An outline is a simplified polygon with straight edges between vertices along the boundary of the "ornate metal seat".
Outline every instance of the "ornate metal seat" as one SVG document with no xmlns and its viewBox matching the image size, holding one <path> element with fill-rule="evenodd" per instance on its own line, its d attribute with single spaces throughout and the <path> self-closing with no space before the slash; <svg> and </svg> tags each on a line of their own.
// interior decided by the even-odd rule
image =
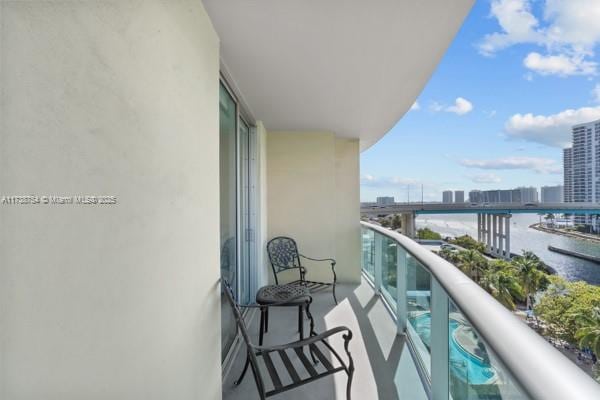
<svg viewBox="0 0 600 400">
<path fill-rule="evenodd" d="M 222 284 L 225 295 L 232 308 L 236 322 L 247 348 L 247 359 L 251 368 L 259 394 L 261 400 L 298 387 L 339 372 L 345 372 L 348 377 L 346 389 L 346 399 L 351 400 L 351 387 L 354 370 L 354 363 L 349 350 L 349 345 L 353 333 L 346 327 L 340 326 L 317 335 L 311 327 L 310 337 L 306 339 L 276 346 L 256 346 L 250 340 L 244 320 L 241 314 L 240 307 L 262 307 L 258 305 L 241 306 L 234 299 L 232 290 L 226 280 L 222 279 Z M 346 363 L 328 342 L 328 337 L 341 333 L 344 340 L 344 349 L 347 356 Z M 305 355 L 305 349 L 309 350 L 310 354 L 318 359 L 318 363 L 312 361 Z M 266 375 L 259 367 L 258 358 L 262 358 L 262 363 L 266 368 Z M 275 365 L 282 365 L 286 368 L 277 369 Z"/>
<path fill-rule="evenodd" d="M 322 259 L 318 259 L 305 256 L 299 253 L 297 245 L 294 239 L 287 237 L 281 236 L 271 239 L 267 244 L 267 250 L 275 279 L 275 283 L 279 284 L 278 274 L 282 272 L 295 269 L 299 270 L 300 279 L 290 283 L 299 284 L 306 286 L 312 292 L 319 291 L 331 287 L 335 304 L 337 304 L 336 291 L 335 292 L 337 278 L 335 270 L 336 261 L 330 258 Z M 330 262 L 333 278 L 331 283 L 309 281 L 306 280 L 306 269 L 301 263 L 301 259 L 304 259 L 319 262 Z"/>
</svg>

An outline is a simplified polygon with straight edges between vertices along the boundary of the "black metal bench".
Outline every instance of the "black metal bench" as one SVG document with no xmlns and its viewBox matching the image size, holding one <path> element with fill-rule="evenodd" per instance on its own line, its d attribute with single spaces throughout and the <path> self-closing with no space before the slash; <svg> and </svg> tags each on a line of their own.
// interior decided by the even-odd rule
<svg viewBox="0 0 600 400">
<path fill-rule="evenodd" d="M 239 307 L 260 307 L 256 305 L 241 306 L 234 299 L 232 290 L 226 280 L 222 279 L 223 290 L 232 308 L 236 322 L 247 348 L 247 355 L 261 400 L 315 381 L 339 372 L 345 372 L 348 377 L 346 391 L 347 400 L 351 399 L 350 391 L 354 369 L 354 364 L 348 347 L 353 333 L 346 327 L 340 326 L 319 334 L 312 331 L 309 338 L 277 346 L 256 346 L 250 341 L 246 326 Z M 330 336 L 341 333 L 344 340 L 344 349 L 348 359 L 346 363 L 327 341 Z M 260 359 L 267 369 L 267 374 L 263 374 L 259 366 Z M 318 359 L 316 363 L 310 360 L 304 350 L 308 350 L 312 357 Z M 283 365 L 285 370 L 275 368 L 277 364 Z"/>
</svg>

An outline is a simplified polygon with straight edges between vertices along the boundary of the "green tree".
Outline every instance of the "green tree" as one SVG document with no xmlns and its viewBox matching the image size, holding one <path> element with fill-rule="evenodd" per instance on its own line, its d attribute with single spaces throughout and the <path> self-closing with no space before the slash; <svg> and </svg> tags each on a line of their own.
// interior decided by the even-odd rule
<svg viewBox="0 0 600 400">
<path fill-rule="evenodd" d="M 470 236 L 468 235 L 464 235 L 457 237 L 451 241 L 452 243 L 469 250 L 475 250 L 481 253 L 485 253 L 485 245 L 479 242 Z"/>
<path fill-rule="evenodd" d="M 550 221 L 550 225 L 553 226 L 554 226 L 555 215 L 552 213 L 547 213 L 544 218 L 546 221 Z"/>
<path fill-rule="evenodd" d="M 519 282 L 519 279 L 508 269 L 496 269 L 491 268 L 483 270 L 480 282 L 480 285 L 498 301 L 510 310 L 514 310 L 516 306 L 515 303 L 523 298 L 523 290 Z"/>
<path fill-rule="evenodd" d="M 542 271 L 543 262 L 532 252 L 526 251 L 523 255 L 514 259 L 512 263 L 516 269 L 520 280 L 521 285 L 524 291 L 526 304 L 528 310 L 532 305 L 532 296 L 541 290 L 545 289 L 549 283 L 548 278 L 546 273 Z"/>
<path fill-rule="evenodd" d="M 579 329 L 576 332 L 575 336 L 579 341 L 579 345 L 581 348 L 588 347 L 598 356 L 600 356 L 600 307 L 595 307 L 588 313 L 583 313 L 577 316 L 577 321 L 580 325 Z"/>
<path fill-rule="evenodd" d="M 422 228 L 417 231 L 417 236 L 419 239 L 430 240 L 441 240 L 442 238 L 440 234 L 426 227 L 427 228 Z"/>
<path fill-rule="evenodd" d="M 396 214 L 392 217 L 391 222 L 391 229 L 396 230 L 401 228 L 401 217 L 397 214 Z"/>
<path fill-rule="evenodd" d="M 551 283 L 543 293 L 534 309 L 537 316 L 544 321 L 547 327 L 547 334 L 565 340 L 570 343 L 578 343 L 579 339 L 577 337 L 578 331 L 585 326 L 582 316 L 591 316 L 592 310 L 596 307 L 600 307 L 600 287 L 592 285 L 582 281 L 574 282 L 568 282 L 557 276 L 549 276 Z"/>
<path fill-rule="evenodd" d="M 487 261 L 483 255 L 476 250 L 467 250 L 459 252 L 458 261 L 458 267 L 475 282 L 479 283 L 480 277 L 484 269 L 487 269 Z"/>
</svg>

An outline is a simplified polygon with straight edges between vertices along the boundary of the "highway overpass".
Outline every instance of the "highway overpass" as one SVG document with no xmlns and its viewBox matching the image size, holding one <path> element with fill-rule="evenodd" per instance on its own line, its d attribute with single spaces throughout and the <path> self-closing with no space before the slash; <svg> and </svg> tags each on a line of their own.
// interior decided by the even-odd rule
<svg viewBox="0 0 600 400">
<path fill-rule="evenodd" d="M 430 214 L 477 214 L 478 240 L 486 245 L 487 252 L 493 255 L 509 259 L 511 254 L 510 247 L 510 219 L 513 214 L 588 214 L 600 214 L 600 204 L 594 203 L 488 203 L 397 203 L 392 205 L 382 206 L 366 203 L 362 203 L 361 208 L 361 214 L 370 217 L 378 217 L 396 214 L 401 215 L 401 227 L 403 234 L 414 238 L 416 231 L 415 219 L 417 215 Z"/>
<path fill-rule="evenodd" d="M 546 214 L 550 213 L 557 214 L 600 214 L 600 203 L 527 203 L 523 204 L 519 203 L 441 203 L 398 203 L 386 206 L 378 206 L 367 203 L 361 203 L 361 214 L 369 216 L 383 216 L 393 214 L 413 213 L 417 215 L 426 214 L 515 214 L 519 213 L 534 214 Z"/>
</svg>

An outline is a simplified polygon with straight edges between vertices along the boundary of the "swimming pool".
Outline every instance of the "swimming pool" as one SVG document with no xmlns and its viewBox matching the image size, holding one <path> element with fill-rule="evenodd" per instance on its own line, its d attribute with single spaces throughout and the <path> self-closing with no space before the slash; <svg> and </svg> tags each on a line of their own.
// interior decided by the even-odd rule
<svg viewBox="0 0 600 400">
<path fill-rule="evenodd" d="M 484 384 L 493 382 L 496 378 L 496 373 L 493 367 L 488 363 L 474 355 L 466 351 L 455 339 L 455 332 L 462 324 L 454 319 L 450 319 L 450 329 L 449 342 L 451 371 L 453 375 L 470 384 Z M 425 313 L 409 319 L 411 324 L 427 348 L 430 348 L 431 322 L 431 317 L 429 313 Z"/>
</svg>

